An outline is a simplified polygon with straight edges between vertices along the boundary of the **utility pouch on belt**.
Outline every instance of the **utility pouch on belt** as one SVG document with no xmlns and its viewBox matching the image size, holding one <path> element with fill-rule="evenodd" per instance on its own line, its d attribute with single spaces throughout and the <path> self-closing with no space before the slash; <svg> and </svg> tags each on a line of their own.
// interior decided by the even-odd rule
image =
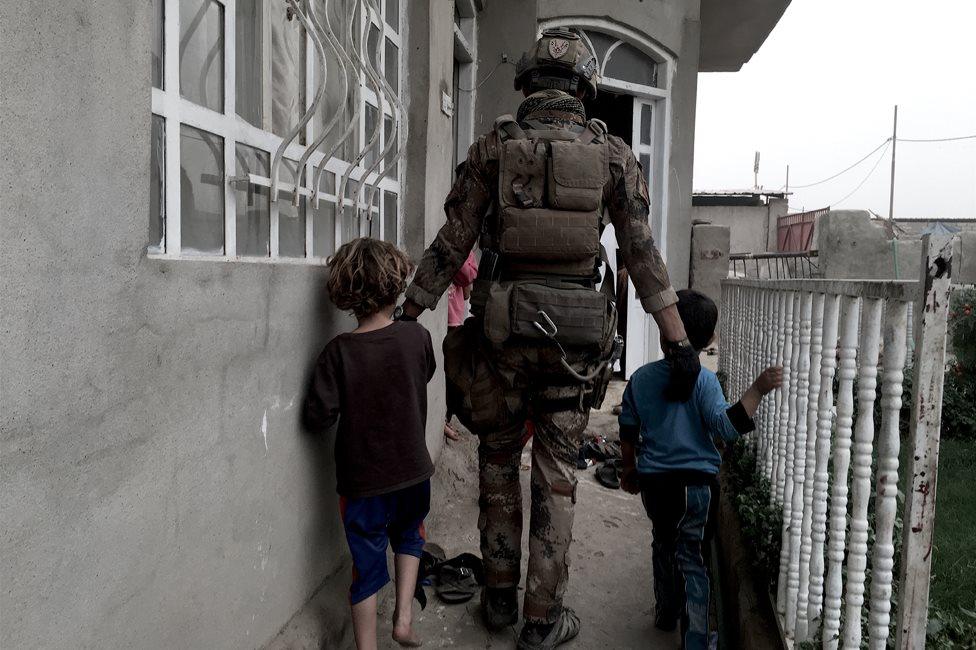
<svg viewBox="0 0 976 650">
<path fill-rule="evenodd" d="M 558 329 L 558 342 L 567 348 L 582 349 L 588 348 L 600 353 L 608 351 L 616 330 L 616 308 L 606 294 L 577 284 L 553 281 L 548 282 L 527 280 L 498 283 L 492 286 L 484 312 L 485 335 L 494 345 L 500 345 L 512 338 L 544 341 L 547 337 L 537 324 Z"/>
</svg>

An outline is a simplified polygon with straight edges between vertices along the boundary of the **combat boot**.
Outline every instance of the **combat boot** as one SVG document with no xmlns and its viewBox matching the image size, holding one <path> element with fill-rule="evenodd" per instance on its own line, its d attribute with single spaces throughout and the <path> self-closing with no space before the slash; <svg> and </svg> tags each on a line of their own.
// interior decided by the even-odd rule
<svg viewBox="0 0 976 650">
<path fill-rule="evenodd" d="M 484 587 L 481 596 L 481 608 L 484 621 L 487 627 L 494 632 L 516 624 L 518 620 L 518 609 L 517 586 L 496 588 Z"/>
<path fill-rule="evenodd" d="M 526 623 L 523 627 L 518 640 L 517 650 L 550 650 L 575 638 L 579 633 L 581 625 L 580 620 L 573 610 L 567 608 L 563 608 L 557 620 L 551 624 Z"/>
</svg>

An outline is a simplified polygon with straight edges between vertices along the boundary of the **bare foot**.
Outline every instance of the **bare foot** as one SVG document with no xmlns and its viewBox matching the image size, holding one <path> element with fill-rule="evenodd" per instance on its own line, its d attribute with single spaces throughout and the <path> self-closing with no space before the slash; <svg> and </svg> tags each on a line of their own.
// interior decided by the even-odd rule
<svg viewBox="0 0 976 650">
<path fill-rule="evenodd" d="M 403 625 L 394 623 L 392 637 L 401 647 L 422 647 L 422 642 L 413 630 L 410 623 Z"/>
<path fill-rule="evenodd" d="M 444 436 L 453 441 L 456 441 L 460 439 L 460 434 L 452 427 L 450 423 L 445 422 L 444 429 Z"/>
</svg>

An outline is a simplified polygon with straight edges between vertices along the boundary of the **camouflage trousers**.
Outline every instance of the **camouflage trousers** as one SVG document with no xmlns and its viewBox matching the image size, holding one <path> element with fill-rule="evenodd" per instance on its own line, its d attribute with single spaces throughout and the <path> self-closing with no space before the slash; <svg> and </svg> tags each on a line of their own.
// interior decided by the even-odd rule
<svg viewBox="0 0 976 650">
<path fill-rule="evenodd" d="M 520 472 L 521 453 L 528 440 L 532 439 L 531 504 L 529 527 L 529 557 L 523 610 L 526 621 L 554 622 L 560 613 L 568 578 L 569 555 L 576 498 L 576 458 L 590 412 L 579 385 L 566 385 L 566 377 L 558 368 L 558 354 L 544 344 L 507 345 L 501 349 L 492 349 L 480 336 L 481 321 L 470 318 L 462 327 L 449 334 L 444 345 L 449 407 L 479 438 L 480 509 L 479 528 L 487 586 L 510 587 L 520 584 L 523 512 Z"/>
</svg>

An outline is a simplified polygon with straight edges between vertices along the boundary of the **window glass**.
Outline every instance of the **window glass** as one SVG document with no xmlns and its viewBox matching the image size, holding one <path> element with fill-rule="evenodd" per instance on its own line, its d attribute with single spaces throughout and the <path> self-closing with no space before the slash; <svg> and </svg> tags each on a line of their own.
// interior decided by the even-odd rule
<svg viewBox="0 0 976 650">
<path fill-rule="evenodd" d="M 644 103 L 646 104 L 641 104 L 641 116 L 640 139 L 643 144 L 650 144 L 652 135 L 652 120 L 651 105 Z"/>
<path fill-rule="evenodd" d="M 311 256 L 326 258 L 334 253 L 335 247 L 335 220 L 336 204 L 325 200 L 319 202 L 318 208 L 311 209 L 313 222 L 313 238 Z"/>
<path fill-rule="evenodd" d="M 224 254 L 224 194 L 223 141 L 221 137 L 181 124 L 181 238 L 182 252 L 190 254 Z"/>
<path fill-rule="evenodd" d="M 364 144 L 368 144 L 373 133 L 377 126 L 378 109 L 367 102 L 365 109 L 365 121 Z M 367 151 L 363 161 L 363 166 L 367 168 L 371 166 L 376 159 L 379 148 L 379 138 L 378 136 L 373 146 Z"/>
<path fill-rule="evenodd" d="M 392 168 L 386 177 L 396 180 L 398 177 L 398 170 L 399 162 L 394 162 L 397 152 L 396 144 L 394 148 L 390 150 L 383 164 L 381 171 L 385 170 L 386 166 L 392 165 Z M 384 116 L 384 150 L 392 138 L 398 137 L 394 132 L 394 122 L 392 116 Z"/>
<path fill-rule="evenodd" d="M 338 141 L 348 124 L 349 118 L 354 110 L 358 91 L 358 79 L 349 80 L 348 75 L 340 65 L 338 58 L 328 45 L 326 45 L 327 80 L 325 93 L 319 109 L 313 117 L 313 129 L 316 138 L 335 116 L 339 115 L 326 139 L 319 149 L 323 154 L 329 152 Z M 346 12 L 347 4 L 333 0 L 328 3 L 329 21 L 335 36 L 347 48 L 347 24 L 349 17 Z M 348 160 L 347 143 L 336 152 L 335 157 Z M 324 24 L 325 20 L 323 0 L 318 0 L 318 15 Z M 320 81 L 317 63 L 313 72 L 317 89 Z M 344 89 L 340 75 L 347 74 L 347 85 Z"/>
<path fill-rule="evenodd" d="M 385 18 L 386 22 L 395 32 L 399 32 L 399 0 L 386 0 L 385 9 Z"/>
<path fill-rule="evenodd" d="M 393 91 L 398 93 L 399 89 L 399 64 L 398 49 L 390 39 L 386 39 L 385 64 L 385 76 Z"/>
<path fill-rule="evenodd" d="M 341 243 L 346 243 L 359 236 L 360 232 L 359 220 L 352 204 L 348 204 L 343 207 L 342 213 L 341 234 Z M 355 182 L 349 180 L 345 188 L 344 194 L 347 199 L 352 199 L 355 193 Z"/>
<path fill-rule="evenodd" d="M 270 188 L 249 183 L 245 190 L 243 186 L 237 189 L 236 208 L 236 248 L 238 256 L 268 257 L 270 253 Z M 236 153 L 237 176 L 252 174 L 265 177 L 269 177 L 269 153 L 243 144 L 237 144 Z"/>
<path fill-rule="evenodd" d="M 149 252 L 161 253 L 165 251 L 165 121 L 161 116 L 153 115 L 151 122 L 150 179 L 150 197 Z"/>
<path fill-rule="evenodd" d="M 279 209 L 279 223 L 278 227 L 279 239 L 278 249 L 280 257 L 291 257 L 302 258 L 306 256 L 305 239 L 305 201 L 301 199 L 297 207 L 292 204 L 292 197 L 290 193 L 282 193 L 278 201 Z M 294 182 L 297 168 L 297 162 L 284 159 L 280 173 L 282 180 L 290 184 Z"/>
<path fill-rule="evenodd" d="M 398 204 L 398 198 L 396 194 L 387 190 L 384 194 L 384 239 L 394 244 L 398 244 L 398 220 L 397 216 Z"/>
<path fill-rule="evenodd" d="M 277 8 L 270 12 L 271 32 L 271 78 L 272 132 L 282 137 L 286 137 L 291 129 L 298 124 L 304 112 L 305 42 L 304 31 L 296 17 L 289 21 L 283 8 Z M 305 143 L 303 131 L 295 141 Z"/>
<path fill-rule="evenodd" d="M 649 86 L 656 86 L 656 63 L 650 58 L 629 44 L 623 43 L 612 52 L 604 70 L 604 76 L 637 84 Z"/>
<path fill-rule="evenodd" d="M 224 73 L 223 38 L 223 6 L 214 0 L 180 0 L 180 91 L 183 97 L 193 102 L 219 112 L 223 112 L 223 81 Z"/>
<path fill-rule="evenodd" d="M 381 53 L 379 49 L 379 29 L 374 25 L 370 23 L 366 52 L 372 63 L 378 75 L 383 73 L 381 62 Z"/>
<path fill-rule="evenodd" d="M 589 39 L 594 51 L 593 53 L 597 58 L 598 62 L 602 65 L 604 61 L 605 55 L 610 46 L 618 40 L 614 37 L 598 32 L 589 31 L 585 33 Z"/>
<path fill-rule="evenodd" d="M 151 78 L 152 86 L 161 89 L 164 87 L 164 60 L 163 56 L 164 48 L 164 0 L 152 0 L 152 18 L 151 55 Z"/>
<path fill-rule="evenodd" d="M 262 38 L 263 2 L 259 0 L 238 0 L 236 4 L 235 17 L 235 63 L 236 113 L 249 123 L 259 128 L 263 128 L 264 111 L 262 85 L 264 69 Z"/>
</svg>

